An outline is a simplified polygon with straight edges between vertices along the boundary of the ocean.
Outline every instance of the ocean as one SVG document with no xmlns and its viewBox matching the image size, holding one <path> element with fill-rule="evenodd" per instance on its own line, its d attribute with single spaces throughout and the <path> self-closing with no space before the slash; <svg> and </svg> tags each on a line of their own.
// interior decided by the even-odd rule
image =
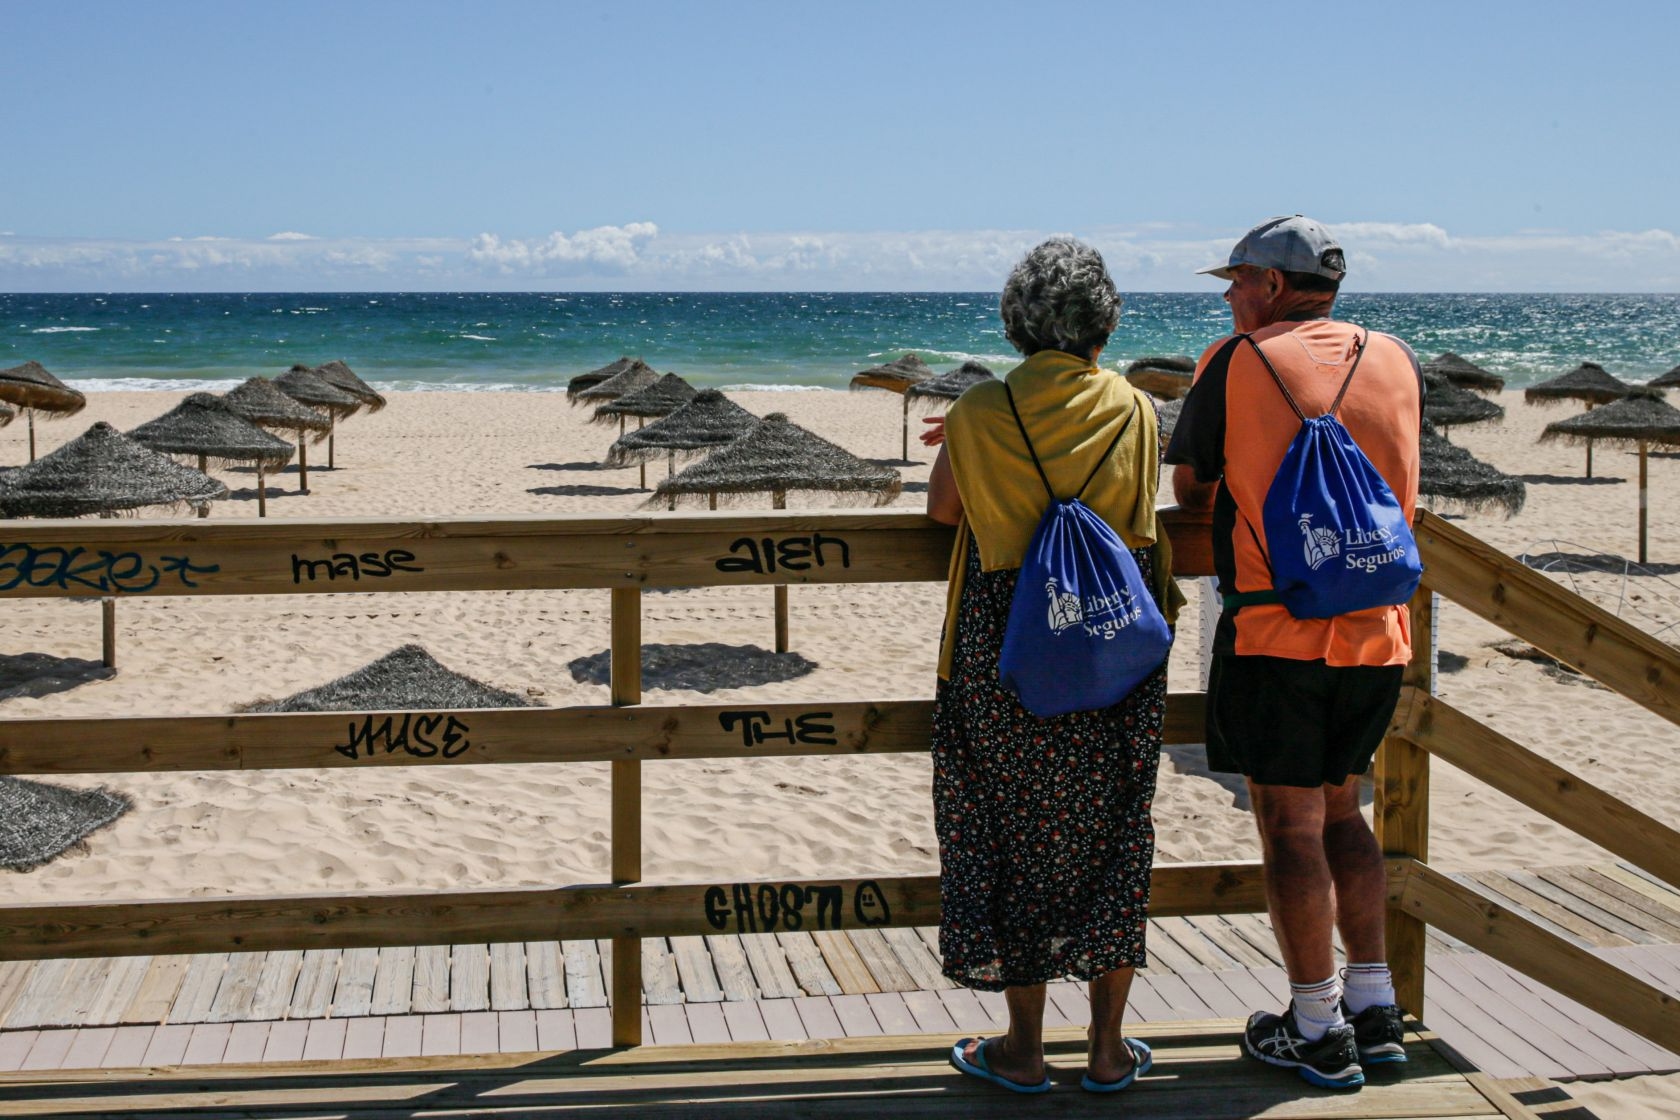
<svg viewBox="0 0 1680 1120">
<path fill-rule="evenodd" d="M 1000 330 L 994 293 L 368 293 L 113 294 L 0 294 L 0 367 L 33 359 L 79 389 L 225 389 L 251 375 L 276 375 L 294 364 L 343 359 L 364 379 L 385 390 L 558 390 L 570 377 L 632 354 L 703 387 L 844 388 L 854 372 L 913 351 L 941 372 L 973 357 L 1002 372 L 1016 361 Z M 1645 381 L 1680 363 L 1680 295 L 1349 294 L 1338 302 L 1338 316 L 1402 337 L 1426 360 L 1449 349 L 1522 387 L 1593 360 L 1624 380 Z M 1203 293 L 1128 293 L 1119 327 L 1103 357 L 1106 366 L 1153 354 L 1196 354 L 1230 327 L 1218 290 Z"/>
</svg>

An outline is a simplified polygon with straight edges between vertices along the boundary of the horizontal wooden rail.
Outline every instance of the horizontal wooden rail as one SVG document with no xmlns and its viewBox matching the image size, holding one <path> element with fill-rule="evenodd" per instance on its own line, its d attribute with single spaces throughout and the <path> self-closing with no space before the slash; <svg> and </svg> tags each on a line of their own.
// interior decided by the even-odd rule
<svg viewBox="0 0 1680 1120">
<path fill-rule="evenodd" d="M 1680 831 L 1646 814 L 1419 689 L 1408 687 L 1404 692 L 1389 733 L 1405 739 L 1609 851 L 1644 868 L 1668 882 L 1680 887 Z"/>
<path fill-rule="evenodd" d="M 0 906 L 0 960 L 362 947 L 591 938 L 674 936 L 932 925 L 939 922 L 939 890 L 936 876 L 916 876 L 677 885 L 640 884 L 439 892 L 115 902 L 85 902 Z M 1253 912 L 1265 908 L 1261 868 L 1258 862 L 1159 864 L 1152 872 L 1151 916 Z"/>
<path fill-rule="evenodd" d="M 1418 862 L 1395 860 L 1390 863 L 1390 904 L 1463 941 L 1663 1047 L 1680 1052 L 1680 1001 L 1527 919 L 1521 913 Z"/>
<path fill-rule="evenodd" d="M 1680 724 L 1680 651 L 1622 620 L 1435 515 L 1420 510 L 1414 527 L 1425 566 L 1425 585 L 1676 724 Z"/>
<path fill-rule="evenodd" d="M 932 700 L 874 701 L 554 708 L 263 714 L 222 716 L 69 718 L 0 720 L 0 774 L 98 774 L 154 772 L 740 758 L 928 751 L 931 727 Z M 1169 694 L 1163 736 L 1169 744 L 1202 742 L 1204 693 Z"/>
<path fill-rule="evenodd" d="M 587 588 L 645 588 L 944 580 L 954 531 L 913 511 L 795 512 L 715 513 L 595 517 L 458 518 L 408 522 L 358 518 L 321 520 L 179 519 L 102 523 L 73 520 L 11 521 L 0 530 L 0 597 L 107 597 Z M 1212 572 L 1207 519 L 1162 509 L 1162 524 L 1184 544 L 1175 550 L 1175 574 L 1196 575 Z"/>
</svg>

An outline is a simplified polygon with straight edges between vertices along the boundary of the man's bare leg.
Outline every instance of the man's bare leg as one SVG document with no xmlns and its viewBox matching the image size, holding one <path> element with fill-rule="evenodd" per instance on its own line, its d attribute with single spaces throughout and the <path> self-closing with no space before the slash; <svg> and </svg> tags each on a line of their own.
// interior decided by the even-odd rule
<svg viewBox="0 0 1680 1120">
<path fill-rule="evenodd" d="M 1250 780 L 1249 790 L 1264 852 L 1268 909 L 1291 983 L 1313 984 L 1335 974 L 1331 933 L 1333 924 L 1332 875 L 1325 851 L 1326 799 L 1323 789 L 1256 784 Z"/>
<path fill-rule="evenodd" d="M 1335 919 L 1349 962 L 1386 962 L 1385 941 L 1385 916 L 1387 901 L 1387 871 L 1381 850 L 1359 807 L 1359 778 L 1351 777 L 1340 786 L 1323 786 L 1325 809 L 1323 847 L 1335 890 Z"/>
</svg>

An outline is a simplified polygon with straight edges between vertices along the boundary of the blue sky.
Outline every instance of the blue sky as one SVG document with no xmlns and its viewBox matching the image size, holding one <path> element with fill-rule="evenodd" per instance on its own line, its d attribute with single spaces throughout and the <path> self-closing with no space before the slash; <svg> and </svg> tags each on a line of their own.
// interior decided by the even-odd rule
<svg viewBox="0 0 1680 1120">
<path fill-rule="evenodd" d="M 991 289 L 1022 249 L 1048 233 L 1073 233 L 1101 246 L 1124 289 L 1206 288 L 1191 272 L 1219 257 L 1248 225 L 1273 213 L 1306 212 L 1335 226 L 1350 253 L 1353 290 L 1680 290 L 1680 150 L 1672 121 L 1680 90 L 1672 58 L 1680 7 L 1671 3 L 1327 3 L 1283 9 L 1259 3 L 680 3 L 90 2 L 2 0 L 9 94 L 0 103 L 0 290 L 803 289 Z"/>
</svg>

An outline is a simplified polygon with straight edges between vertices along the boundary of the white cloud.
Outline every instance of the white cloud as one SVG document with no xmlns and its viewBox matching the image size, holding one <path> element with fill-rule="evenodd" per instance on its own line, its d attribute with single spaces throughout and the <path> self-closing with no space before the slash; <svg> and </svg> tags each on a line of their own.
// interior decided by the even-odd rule
<svg viewBox="0 0 1680 1120">
<path fill-rule="evenodd" d="M 666 232 L 649 220 L 527 237 L 487 231 L 472 238 L 326 238 L 289 232 L 255 239 L 205 237 L 138 240 L 19 237 L 0 238 L 0 290 L 448 290 L 452 289 L 817 290 L 993 290 L 1016 259 L 1050 230 L 821 231 L 700 233 Z M 1680 234 L 1664 229 L 1571 233 L 1552 229 L 1490 234 L 1451 232 L 1435 224 L 1357 220 L 1331 223 L 1350 256 L 1350 290 L 1680 291 Z M 1217 282 L 1194 276 L 1195 270 L 1223 260 L 1242 229 L 1208 230 L 1158 222 L 1072 231 L 1101 249 L 1122 290 L 1212 290 Z"/>
</svg>

